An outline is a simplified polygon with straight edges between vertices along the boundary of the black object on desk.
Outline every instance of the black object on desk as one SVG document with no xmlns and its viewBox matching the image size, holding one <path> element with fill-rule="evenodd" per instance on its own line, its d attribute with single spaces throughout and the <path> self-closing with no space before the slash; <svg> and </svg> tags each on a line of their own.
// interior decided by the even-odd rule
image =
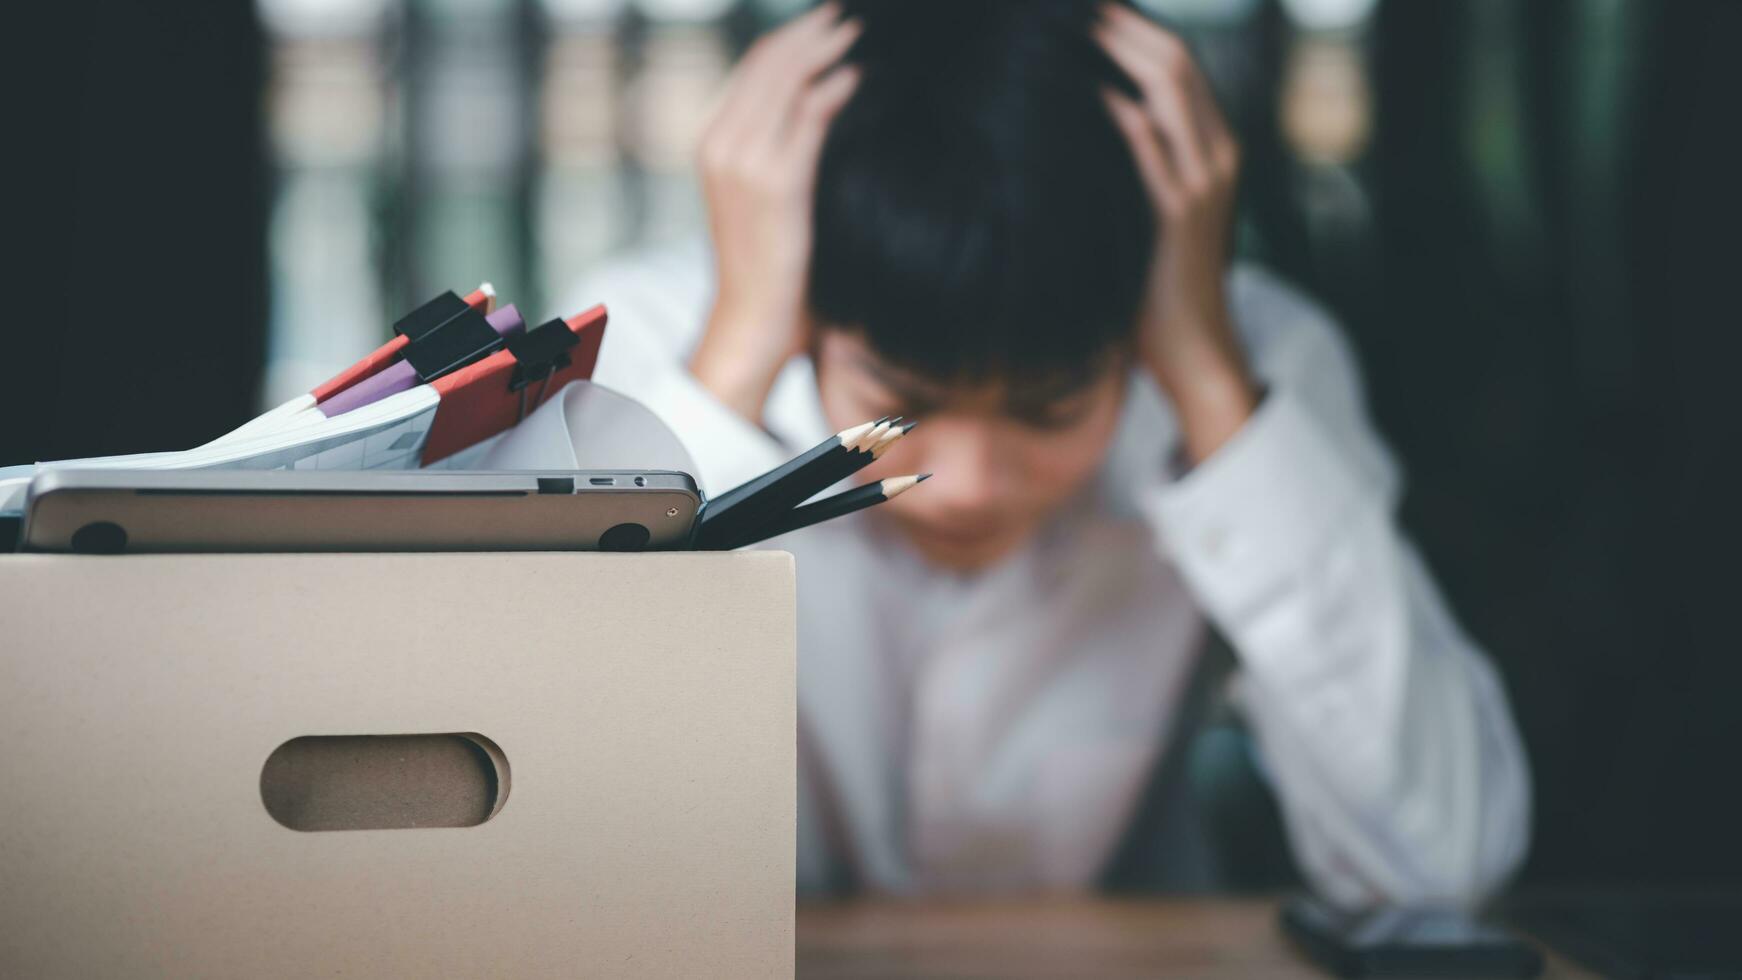
<svg viewBox="0 0 1742 980">
<path fill-rule="evenodd" d="M 1455 910 L 1382 909 L 1361 913 L 1344 913 L 1316 899 L 1303 896 L 1286 902 L 1280 913 L 1282 929 L 1315 964 L 1338 977 L 1408 977 L 1524 978 L 1537 976 L 1543 968 L 1543 958 L 1535 948 L 1501 930 L 1478 922 Z"/>
</svg>

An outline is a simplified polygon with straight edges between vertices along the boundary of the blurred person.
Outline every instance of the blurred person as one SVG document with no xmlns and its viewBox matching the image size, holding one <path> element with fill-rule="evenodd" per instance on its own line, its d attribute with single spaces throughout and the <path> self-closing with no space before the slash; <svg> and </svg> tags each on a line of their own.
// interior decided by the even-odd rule
<svg viewBox="0 0 1742 980">
<path fill-rule="evenodd" d="M 1127 6 L 1063 0 L 866 0 L 816 8 L 758 41 L 736 68 L 699 152 L 712 241 L 618 260 L 588 276 L 579 296 L 613 311 L 598 380 L 644 399 L 686 440 L 709 491 L 727 489 L 841 429 L 888 414 L 922 423 L 858 481 L 929 471 L 936 478 L 880 508 L 775 540 L 799 558 L 800 888 L 805 893 L 863 889 L 902 894 L 1093 887 L 1128 838 L 1166 839 L 1178 827 L 1136 825 L 1140 799 L 1164 760 L 1210 627 L 1226 636 L 1239 662 L 1233 693 L 1255 733 L 1297 858 L 1315 888 L 1343 904 L 1474 902 L 1496 887 L 1522 860 L 1530 806 L 1526 764 L 1496 673 L 1457 624 L 1394 518 L 1400 476 L 1365 415 L 1354 360 L 1327 314 L 1262 269 L 1228 264 L 1239 150 L 1183 42 Z M 1189 847 L 1162 886 L 1194 887 Z"/>
</svg>

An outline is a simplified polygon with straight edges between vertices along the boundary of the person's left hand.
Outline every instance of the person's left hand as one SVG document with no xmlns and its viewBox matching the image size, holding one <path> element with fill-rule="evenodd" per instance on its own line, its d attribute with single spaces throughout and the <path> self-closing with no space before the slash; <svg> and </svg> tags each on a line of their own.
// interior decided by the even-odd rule
<svg viewBox="0 0 1742 980">
<path fill-rule="evenodd" d="M 1239 155 L 1237 144 L 1217 108 L 1207 82 L 1182 40 L 1124 5 L 1108 3 L 1094 32 L 1097 41 L 1142 91 L 1141 102 L 1111 89 L 1105 95 L 1111 116 L 1126 137 L 1157 217 L 1158 237 L 1140 314 L 1139 355 L 1174 406 L 1180 420 L 1186 453 L 1193 462 L 1202 461 L 1236 433 L 1253 411 L 1258 396 L 1228 314 L 1225 283 Z"/>
</svg>

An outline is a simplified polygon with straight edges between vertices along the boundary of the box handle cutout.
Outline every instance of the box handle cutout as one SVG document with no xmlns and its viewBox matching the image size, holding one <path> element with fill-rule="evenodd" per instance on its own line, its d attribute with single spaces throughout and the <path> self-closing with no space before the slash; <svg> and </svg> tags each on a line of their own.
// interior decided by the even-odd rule
<svg viewBox="0 0 1742 980">
<path fill-rule="evenodd" d="M 285 827 L 299 831 L 318 831 L 478 826 L 496 815 L 506 802 L 510 785 L 508 760 L 492 740 L 475 733 L 397 735 L 303 736 L 282 743 L 268 756 L 260 775 L 260 794 L 267 813 Z"/>
</svg>

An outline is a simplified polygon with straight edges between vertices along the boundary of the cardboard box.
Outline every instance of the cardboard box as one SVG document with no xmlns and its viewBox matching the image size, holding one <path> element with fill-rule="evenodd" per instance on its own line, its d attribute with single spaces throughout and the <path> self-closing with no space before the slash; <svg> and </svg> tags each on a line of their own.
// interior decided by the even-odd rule
<svg viewBox="0 0 1742 980">
<path fill-rule="evenodd" d="M 792 560 L 782 553 L 684 554 L 4 556 L 0 570 L 0 977 L 790 976 L 793 970 L 795 823 L 795 611 Z"/>
</svg>

